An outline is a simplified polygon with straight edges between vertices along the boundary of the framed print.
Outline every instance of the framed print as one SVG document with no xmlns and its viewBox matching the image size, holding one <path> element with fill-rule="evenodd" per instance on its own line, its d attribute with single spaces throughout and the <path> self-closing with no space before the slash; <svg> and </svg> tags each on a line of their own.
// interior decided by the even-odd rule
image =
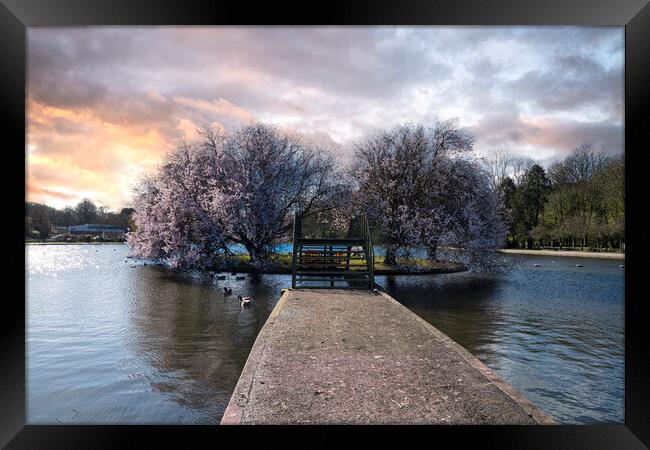
<svg viewBox="0 0 650 450">
<path fill-rule="evenodd" d="M 650 445 L 647 380 L 650 376 L 640 257 L 641 160 L 647 134 L 650 8 L 645 1 L 491 2 L 330 2 L 308 11 L 303 4 L 240 5 L 229 2 L 2 1 L 2 117 L 7 126 L 8 197 L 12 207 L 25 202 L 24 243 L 8 243 L 25 261 L 24 282 L 6 297 L 3 318 L 1 443 L 9 448 L 122 447 L 141 440 L 236 437 L 243 431 L 323 434 L 360 430 L 379 435 L 413 433 L 458 444 L 473 439 L 506 448 L 643 448 Z M 8 259 L 8 270 L 19 272 L 16 257 Z M 16 184 L 26 186 L 20 201 Z"/>
</svg>

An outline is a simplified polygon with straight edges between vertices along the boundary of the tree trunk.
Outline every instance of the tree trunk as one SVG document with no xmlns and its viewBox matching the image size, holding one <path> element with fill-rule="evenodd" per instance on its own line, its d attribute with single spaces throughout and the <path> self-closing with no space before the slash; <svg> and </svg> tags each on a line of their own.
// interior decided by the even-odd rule
<svg viewBox="0 0 650 450">
<path fill-rule="evenodd" d="M 245 247 L 250 257 L 252 263 L 260 262 L 266 259 L 266 254 L 264 246 L 256 245 L 251 242 L 243 244 Z"/>
<path fill-rule="evenodd" d="M 392 247 L 387 246 L 385 256 L 384 263 L 389 266 L 393 266 L 396 265 L 396 249 Z"/>
<path fill-rule="evenodd" d="M 437 240 L 436 242 L 430 243 L 427 246 L 427 252 L 429 260 L 433 261 L 436 259 L 437 253 Z"/>
</svg>

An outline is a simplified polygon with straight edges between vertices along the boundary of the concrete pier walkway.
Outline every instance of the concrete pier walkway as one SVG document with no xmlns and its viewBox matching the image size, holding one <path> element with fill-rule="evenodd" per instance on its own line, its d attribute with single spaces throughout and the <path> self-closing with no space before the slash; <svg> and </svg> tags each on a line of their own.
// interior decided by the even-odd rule
<svg viewBox="0 0 650 450">
<path fill-rule="evenodd" d="M 466 350 L 385 293 L 348 290 L 298 290 L 285 291 L 257 338 L 221 422 L 225 424 L 549 424 L 554 422 Z"/>
</svg>

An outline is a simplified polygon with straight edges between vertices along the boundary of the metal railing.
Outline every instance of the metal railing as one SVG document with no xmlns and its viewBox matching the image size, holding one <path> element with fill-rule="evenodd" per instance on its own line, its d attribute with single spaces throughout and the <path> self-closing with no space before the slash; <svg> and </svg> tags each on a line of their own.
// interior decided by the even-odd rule
<svg viewBox="0 0 650 450">
<path fill-rule="evenodd" d="M 348 234 L 348 238 L 358 238 L 363 239 L 366 252 L 366 257 L 367 267 L 370 283 L 369 289 L 374 289 L 374 251 L 371 238 L 370 230 L 366 214 L 364 213 L 354 218 L 350 222 Z"/>
<path fill-rule="evenodd" d="M 297 256 L 299 245 L 299 241 L 302 235 L 302 211 L 297 209 L 294 213 L 293 233 L 292 250 L 292 288 L 296 288 L 296 274 Z"/>
<path fill-rule="evenodd" d="M 334 280 L 346 281 L 349 287 L 367 285 L 369 289 L 374 289 L 374 252 L 366 213 L 354 218 L 350 222 L 347 237 L 318 239 L 311 237 L 307 238 L 303 234 L 303 219 L 302 212 L 298 210 L 294 213 L 293 234 L 292 269 L 292 287 L 295 288 L 297 282 L 308 281 L 322 281 L 329 276 L 329 287 L 335 287 Z M 354 251 L 354 246 L 362 246 L 362 251 Z M 353 270 L 362 267 L 365 259 L 366 270 Z"/>
</svg>

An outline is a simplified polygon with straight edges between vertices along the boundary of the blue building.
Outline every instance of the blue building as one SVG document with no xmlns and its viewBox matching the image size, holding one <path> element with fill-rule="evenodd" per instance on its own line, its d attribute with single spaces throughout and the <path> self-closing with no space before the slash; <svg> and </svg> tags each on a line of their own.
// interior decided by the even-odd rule
<svg viewBox="0 0 650 450">
<path fill-rule="evenodd" d="M 126 228 L 116 226 L 112 225 L 94 224 L 85 224 L 81 225 L 73 225 L 68 227 L 68 233 L 72 235 L 96 235 L 104 237 L 107 235 L 111 235 L 111 237 L 123 237 L 127 230 Z"/>
</svg>

